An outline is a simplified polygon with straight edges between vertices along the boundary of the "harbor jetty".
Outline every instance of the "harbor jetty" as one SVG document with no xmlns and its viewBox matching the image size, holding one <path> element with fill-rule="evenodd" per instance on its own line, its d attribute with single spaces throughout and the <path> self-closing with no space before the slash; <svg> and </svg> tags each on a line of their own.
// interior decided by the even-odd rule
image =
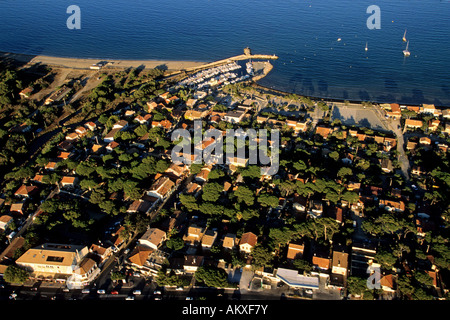
<svg viewBox="0 0 450 320">
<path fill-rule="evenodd" d="M 239 55 L 224 59 L 209 63 L 200 66 L 196 66 L 189 68 L 184 69 L 183 71 L 188 72 L 193 72 L 198 71 L 202 69 L 206 69 L 219 66 L 221 65 L 228 64 L 235 61 L 250 60 L 275 60 L 279 57 L 274 54 L 275 55 L 257 54 L 252 54 L 249 48 L 245 48 L 244 50 L 244 54 Z"/>
</svg>

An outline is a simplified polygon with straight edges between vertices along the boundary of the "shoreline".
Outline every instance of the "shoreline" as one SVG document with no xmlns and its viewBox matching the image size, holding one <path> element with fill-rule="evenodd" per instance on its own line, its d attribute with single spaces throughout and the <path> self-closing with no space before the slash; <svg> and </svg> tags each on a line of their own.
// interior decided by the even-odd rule
<svg viewBox="0 0 450 320">
<path fill-rule="evenodd" d="M 77 58 L 59 57 L 43 55 L 36 55 L 5 52 L 0 50 L 0 60 L 6 60 L 11 59 L 23 64 L 23 66 L 35 64 L 39 63 L 45 65 L 64 68 L 68 68 L 76 70 L 92 70 L 90 66 L 101 61 L 113 62 L 105 68 L 117 68 L 121 69 L 143 67 L 150 69 L 160 67 L 165 68 L 173 74 L 170 75 L 176 74 L 183 71 L 190 72 L 218 65 L 234 60 L 241 60 L 246 57 L 243 55 L 227 58 L 221 60 L 209 62 L 204 61 L 174 60 L 138 60 L 116 59 L 86 58 Z M 264 86 L 256 82 L 268 75 L 274 66 L 271 67 L 265 75 L 252 81 L 252 86 L 261 90 L 275 94 L 284 95 L 295 94 L 315 100 L 343 103 L 347 100 L 349 103 L 360 104 L 366 101 L 360 100 L 335 98 L 305 95 L 301 93 L 285 91 Z M 384 101 L 367 101 L 375 104 L 392 103 Z M 443 106 L 436 105 L 436 107 L 445 109 L 449 106 L 441 105 Z M 422 103 L 417 103 L 409 105 L 419 105 Z"/>
<path fill-rule="evenodd" d="M 58 67 L 77 69 L 90 69 L 90 66 L 101 61 L 113 62 L 108 67 L 111 68 L 135 68 L 144 66 L 145 68 L 152 69 L 158 67 L 164 67 L 171 71 L 177 71 L 200 67 L 211 62 L 193 61 L 169 60 L 138 60 L 116 59 L 82 58 L 57 57 L 53 56 L 12 53 L 0 51 L 0 59 L 9 59 L 17 61 L 25 65 L 38 63 Z"/>
</svg>

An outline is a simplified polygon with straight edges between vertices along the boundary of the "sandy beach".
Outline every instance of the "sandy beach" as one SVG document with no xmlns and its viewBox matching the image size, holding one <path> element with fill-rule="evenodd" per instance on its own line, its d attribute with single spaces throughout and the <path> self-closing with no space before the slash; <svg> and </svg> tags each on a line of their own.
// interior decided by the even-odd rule
<svg viewBox="0 0 450 320">
<path fill-rule="evenodd" d="M 157 60 L 121 60 L 99 59 L 89 59 L 71 58 L 55 57 L 40 55 L 35 56 L 33 55 L 19 54 L 0 52 L 0 59 L 13 59 L 20 62 L 30 64 L 40 63 L 51 66 L 71 68 L 74 69 L 89 69 L 90 66 L 101 61 L 105 61 L 109 62 L 108 67 L 120 68 L 124 68 L 144 66 L 147 69 L 151 69 L 157 67 L 167 68 L 167 70 L 173 71 L 194 68 L 207 64 L 209 62 L 185 61 Z"/>
</svg>

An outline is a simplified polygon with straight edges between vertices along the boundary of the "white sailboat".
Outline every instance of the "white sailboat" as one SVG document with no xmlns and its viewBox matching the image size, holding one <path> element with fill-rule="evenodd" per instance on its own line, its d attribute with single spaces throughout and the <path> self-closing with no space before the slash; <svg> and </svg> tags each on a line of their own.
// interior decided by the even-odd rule
<svg viewBox="0 0 450 320">
<path fill-rule="evenodd" d="M 410 53 L 408 49 L 409 44 L 409 40 L 407 43 L 406 49 L 404 50 L 403 51 L 404 56 L 408 57 L 409 55 L 410 57 Z"/>
<path fill-rule="evenodd" d="M 406 30 L 407 32 L 406 28 L 402 39 L 404 42 L 407 42 L 406 35 Z"/>
<path fill-rule="evenodd" d="M 365 51 L 368 51 L 368 45 L 366 41 Z"/>
</svg>

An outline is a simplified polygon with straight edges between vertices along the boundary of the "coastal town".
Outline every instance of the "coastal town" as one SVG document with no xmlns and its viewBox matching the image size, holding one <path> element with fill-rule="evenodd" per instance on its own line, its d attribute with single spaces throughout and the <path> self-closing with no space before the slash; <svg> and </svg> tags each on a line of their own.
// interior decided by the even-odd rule
<svg viewBox="0 0 450 320">
<path fill-rule="evenodd" d="M 281 92 L 258 85 L 255 81 L 271 71 L 270 56 L 255 58 L 247 48 L 240 59 L 186 69 L 123 67 L 107 62 L 96 63 L 85 69 L 17 62 L 3 58 L 0 81 L 0 172 L 0 299 L 35 300 L 297 300 L 448 300 L 450 281 L 449 213 L 450 170 L 448 160 L 450 140 L 450 109 L 432 104 L 407 105 L 403 104 L 328 100 Z M 211 138 L 190 142 L 192 152 L 183 154 L 192 164 L 174 164 L 170 152 L 179 142 L 171 139 L 176 128 L 194 132 L 194 121 L 201 122 L 203 130 L 216 129 L 224 134 L 231 129 L 276 129 L 280 132 L 279 169 L 275 175 L 265 175 L 259 166 L 237 156 L 215 165 L 197 162 L 195 150 L 201 152 L 223 140 Z M 235 151 L 249 140 L 238 137 L 231 142 Z"/>
</svg>

